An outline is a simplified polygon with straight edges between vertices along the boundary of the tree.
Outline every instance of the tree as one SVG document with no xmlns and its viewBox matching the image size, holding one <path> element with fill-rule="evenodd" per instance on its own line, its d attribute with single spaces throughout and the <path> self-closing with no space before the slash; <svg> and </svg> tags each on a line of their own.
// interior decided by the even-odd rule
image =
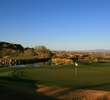
<svg viewBox="0 0 110 100">
<path fill-rule="evenodd" d="M 29 49 L 24 50 L 23 56 L 27 57 L 31 57 L 36 56 L 36 54 L 34 50 L 29 48 Z"/>
<path fill-rule="evenodd" d="M 44 46 L 36 46 L 34 49 L 35 53 L 37 54 L 39 58 L 51 58 L 52 53 L 51 52 L 51 51 Z"/>
</svg>

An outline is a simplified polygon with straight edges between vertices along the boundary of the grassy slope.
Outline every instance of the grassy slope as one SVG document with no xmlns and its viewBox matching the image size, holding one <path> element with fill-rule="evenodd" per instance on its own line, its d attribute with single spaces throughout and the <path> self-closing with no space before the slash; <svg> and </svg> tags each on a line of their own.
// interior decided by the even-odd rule
<svg viewBox="0 0 110 100">
<path fill-rule="evenodd" d="M 56 86 L 67 87 L 75 89 L 91 89 L 106 90 L 110 90 L 110 63 L 94 63 L 94 64 L 87 65 L 89 64 L 80 64 L 78 68 L 77 69 L 77 74 L 75 77 L 75 71 L 74 66 L 55 66 L 34 68 L 30 67 L 26 68 L 1 68 L 0 71 L 0 97 L 4 99 L 4 100 L 9 98 L 13 100 L 17 97 L 19 98 L 15 100 L 25 100 L 23 99 L 31 100 L 31 99 L 35 100 L 36 98 L 40 98 L 40 100 L 44 100 L 44 98 L 48 100 L 52 99 L 42 94 L 36 93 L 35 92 L 35 88 L 36 90 L 35 84 L 53 85 Z"/>
<path fill-rule="evenodd" d="M 44 95 L 40 93 L 38 93 L 35 91 L 37 87 L 35 87 L 35 85 L 36 81 L 32 80 L 24 79 L 17 76 L 15 74 L 16 71 L 20 71 L 22 69 L 18 68 L 1 68 L 0 71 L 0 99 L 3 100 L 9 100 L 7 99 L 12 100 L 55 100 L 55 99 Z"/>
</svg>

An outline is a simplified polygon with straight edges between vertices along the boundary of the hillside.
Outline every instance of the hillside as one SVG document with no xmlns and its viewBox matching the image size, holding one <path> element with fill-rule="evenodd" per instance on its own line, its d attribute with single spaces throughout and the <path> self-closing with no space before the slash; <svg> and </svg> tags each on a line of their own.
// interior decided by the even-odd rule
<svg viewBox="0 0 110 100">
<path fill-rule="evenodd" d="M 19 44 L 12 43 L 4 42 L 0 42 L 0 50 L 7 49 L 20 50 L 22 51 L 23 50 L 23 46 Z"/>
<path fill-rule="evenodd" d="M 4 42 L 0 42 L 0 57 L 3 58 L 1 57 L 5 58 L 7 55 L 7 57 L 10 56 L 18 56 L 22 51 L 23 53 L 24 49 L 22 45 L 13 43 Z"/>
<path fill-rule="evenodd" d="M 51 51 L 44 46 L 36 46 L 35 48 L 31 48 L 27 47 L 29 48 L 24 48 L 22 45 L 13 43 L 4 42 L 0 42 L 0 58 L 5 58 L 14 57 L 18 57 L 22 58 L 20 57 L 28 58 L 26 57 L 30 58 L 28 57 L 33 58 L 31 57 L 39 58 L 37 57 L 42 58 L 50 58 L 52 54 Z"/>
</svg>

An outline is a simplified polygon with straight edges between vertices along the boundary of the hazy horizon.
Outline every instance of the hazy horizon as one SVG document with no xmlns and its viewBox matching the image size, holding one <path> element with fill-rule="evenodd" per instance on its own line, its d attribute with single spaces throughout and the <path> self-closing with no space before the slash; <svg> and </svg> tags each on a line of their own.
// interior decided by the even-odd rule
<svg viewBox="0 0 110 100">
<path fill-rule="evenodd" d="M 34 47 L 39 45 L 43 45 L 50 49 L 51 50 L 64 50 L 71 51 L 78 50 L 105 49 L 110 50 L 110 46 L 109 45 L 110 41 L 109 36 L 110 38 L 110 12 L 109 14 L 110 8 L 110 0 L 0 0 L 0 41 L 2 41 L 21 44 L 25 47 Z"/>
</svg>

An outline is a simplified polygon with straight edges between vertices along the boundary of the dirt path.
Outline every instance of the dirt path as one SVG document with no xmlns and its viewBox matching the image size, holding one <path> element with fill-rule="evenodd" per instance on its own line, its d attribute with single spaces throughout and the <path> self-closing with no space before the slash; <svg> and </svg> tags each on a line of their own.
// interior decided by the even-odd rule
<svg viewBox="0 0 110 100">
<path fill-rule="evenodd" d="M 110 92 L 104 91 L 90 90 L 78 90 L 74 91 L 68 88 L 62 88 L 49 86 L 39 85 L 35 85 L 39 88 L 36 89 L 36 91 L 44 94 L 48 96 L 54 97 L 58 100 L 110 100 Z"/>
</svg>

